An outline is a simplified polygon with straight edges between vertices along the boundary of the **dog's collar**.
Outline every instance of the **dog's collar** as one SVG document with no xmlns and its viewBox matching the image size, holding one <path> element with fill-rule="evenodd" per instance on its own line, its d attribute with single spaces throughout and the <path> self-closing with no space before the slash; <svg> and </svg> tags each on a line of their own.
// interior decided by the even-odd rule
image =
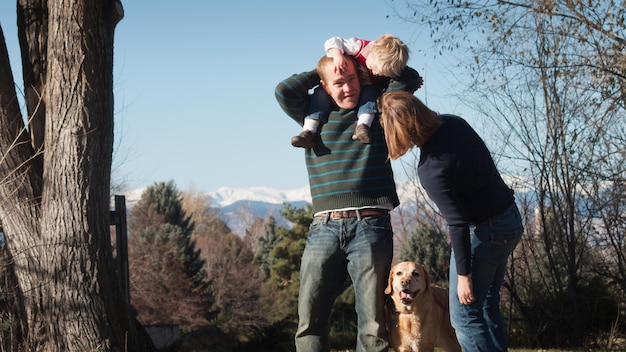
<svg viewBox="0 0 626 352">
<path fill-rule="evenodd" d="M 394 311 L 398 314 L 408 314 L 410 315 L 415 313 L 411 311 L 403 311 L 405 312 L 396 310 Z"/>
</svg>

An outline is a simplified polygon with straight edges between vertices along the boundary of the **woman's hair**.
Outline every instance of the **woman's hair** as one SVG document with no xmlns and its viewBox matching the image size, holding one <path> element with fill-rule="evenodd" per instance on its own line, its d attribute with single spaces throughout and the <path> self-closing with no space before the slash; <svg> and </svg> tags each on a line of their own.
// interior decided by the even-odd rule
<svg viewBox="0 0 626 352">
<path fill-rule="evenodd" d="M 412 94 L 405 91 L 389 91 L 383 94 L 378 100 L 378 108 L 381 113 L 380 118 L 380 122 L 383 127 L 390 158 L 395 159 L 399 158 L 415 146 L 421 147 L 435 132 L 441 126 L 441 120 L 438 114 L 427 107 L 416 97 Z"/>
<path fill-rule="evenodd" d="M 407 64 L 409 57 L 409 49 L 407 45 L 403 43 L 400 39 L 392 35 L 384 34 L 373 41 L 369 44 L 370 50 L 368 57 L 376 62 L 380 65 L 381 74 L 384 76 L 394 78 L 399 77 L 402 71 Z"/>
</svg>

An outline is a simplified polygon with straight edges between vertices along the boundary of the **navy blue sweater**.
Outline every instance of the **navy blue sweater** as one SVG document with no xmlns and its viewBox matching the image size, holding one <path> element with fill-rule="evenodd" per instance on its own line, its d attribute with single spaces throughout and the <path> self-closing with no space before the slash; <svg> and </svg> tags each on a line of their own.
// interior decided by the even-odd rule
<svg viewBox="0 0 626 352">
<path fill-rule="evenodd" d="M 418 175 L 421 183 L 429 196 L 435 203 L 445 219 L 449 229 L 452 249 L 454 250 L 458 274 L 466 275 L 471 273 L 470 225 L 478 225 L 493 216 L 498 215 L 508 209 L 514 202 L 514 192 L 503 181 L 484 142 L 465 120 L 457 116 L 449 115 L 441 115 L 443 124 L 424 144 L 420 149 L 420 159 L 418 167 Z"/>
<path fill-rule="evenodd" d="M 325 123 L 321 126 L 320 137 L 316 147 L 305 150 L 305 159 L 308 173 L 314 213 L 345 208 L 360 208 L 387 205 L 395 208 L 399 203 L 391 165 L 387 158 L 388 154 L 383 131 L 377 118 L 371 126 L 372 142 L 368 145 L 351 139 L 357 123 L 356 108 L 351 110 L 341 109 L 335 106 Z M 280 106 L 290 117 L 301 125 L 309 104 L 309 90 L 318 85 L 320 79 L 315 70 L 292 75 L 277 85 L 275 95 Z M 390 82 L 388 89 L 402 89 L 412 92 L 420 86 L 421 78 L 415 69 L 406 68 L 401 78 Z"/>
</svg>

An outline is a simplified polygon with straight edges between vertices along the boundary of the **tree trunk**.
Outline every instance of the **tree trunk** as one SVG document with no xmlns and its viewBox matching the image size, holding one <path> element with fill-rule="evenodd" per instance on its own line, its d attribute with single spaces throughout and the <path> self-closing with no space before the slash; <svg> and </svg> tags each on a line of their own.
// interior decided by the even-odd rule
<svg viewBox="0 0 626 352">
<path fill-rule="evenodd" d="M 13 86 L 3 38 L 0 49 L 0 215 L 6 233 L 7 247 L 14 261 L 14 271 L 19 283 L 20 301 L 22 305 L 23 351 L 149 351 L 153 349 L 149 340 L 130 312 L 130 308 L 124 301 L 116 277 L 109 232 L 110 173 L 113 143 L 113 34 L 115 25 L 122 15 L 121 5 L 111 0 L 61 0 L 41 1 L 21 0 L 19 5 L 24 17 L 20 25 L 38 23 L 47 29 L 19 27 L 22 54 L 31 55 L 22 62 L 39 62 L 34 72 L 24 67 L 25 85 L 41 87 L 41 99 L 35 101 L 32 94 L 26 98 L 29 115 L 39 111 L 32 123 L 45 125 L 43 136 L 39 136 L 33 124 L 27 132 L 21 115 Z M 45 101 L 45 110 L 38 110 L 34 105 Z M 43 142 L 43 149 L 39 149 L 39 137 Z M 32 43 L 32 39 L 46 42 Z"/>
</svg>

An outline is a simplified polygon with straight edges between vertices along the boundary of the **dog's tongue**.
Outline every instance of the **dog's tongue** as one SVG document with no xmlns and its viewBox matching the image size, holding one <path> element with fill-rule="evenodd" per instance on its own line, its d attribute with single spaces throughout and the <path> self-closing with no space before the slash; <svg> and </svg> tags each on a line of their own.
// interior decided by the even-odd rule
<svg viewBox="0 0 626 352">
<path fill-rule="evenodd" d="M 413 300 L 413 295 L 409 292 L 405 291 L 401 291 L 400 293 L 400 297 L 402 301 L 409 302 Z"/>
</svg>

